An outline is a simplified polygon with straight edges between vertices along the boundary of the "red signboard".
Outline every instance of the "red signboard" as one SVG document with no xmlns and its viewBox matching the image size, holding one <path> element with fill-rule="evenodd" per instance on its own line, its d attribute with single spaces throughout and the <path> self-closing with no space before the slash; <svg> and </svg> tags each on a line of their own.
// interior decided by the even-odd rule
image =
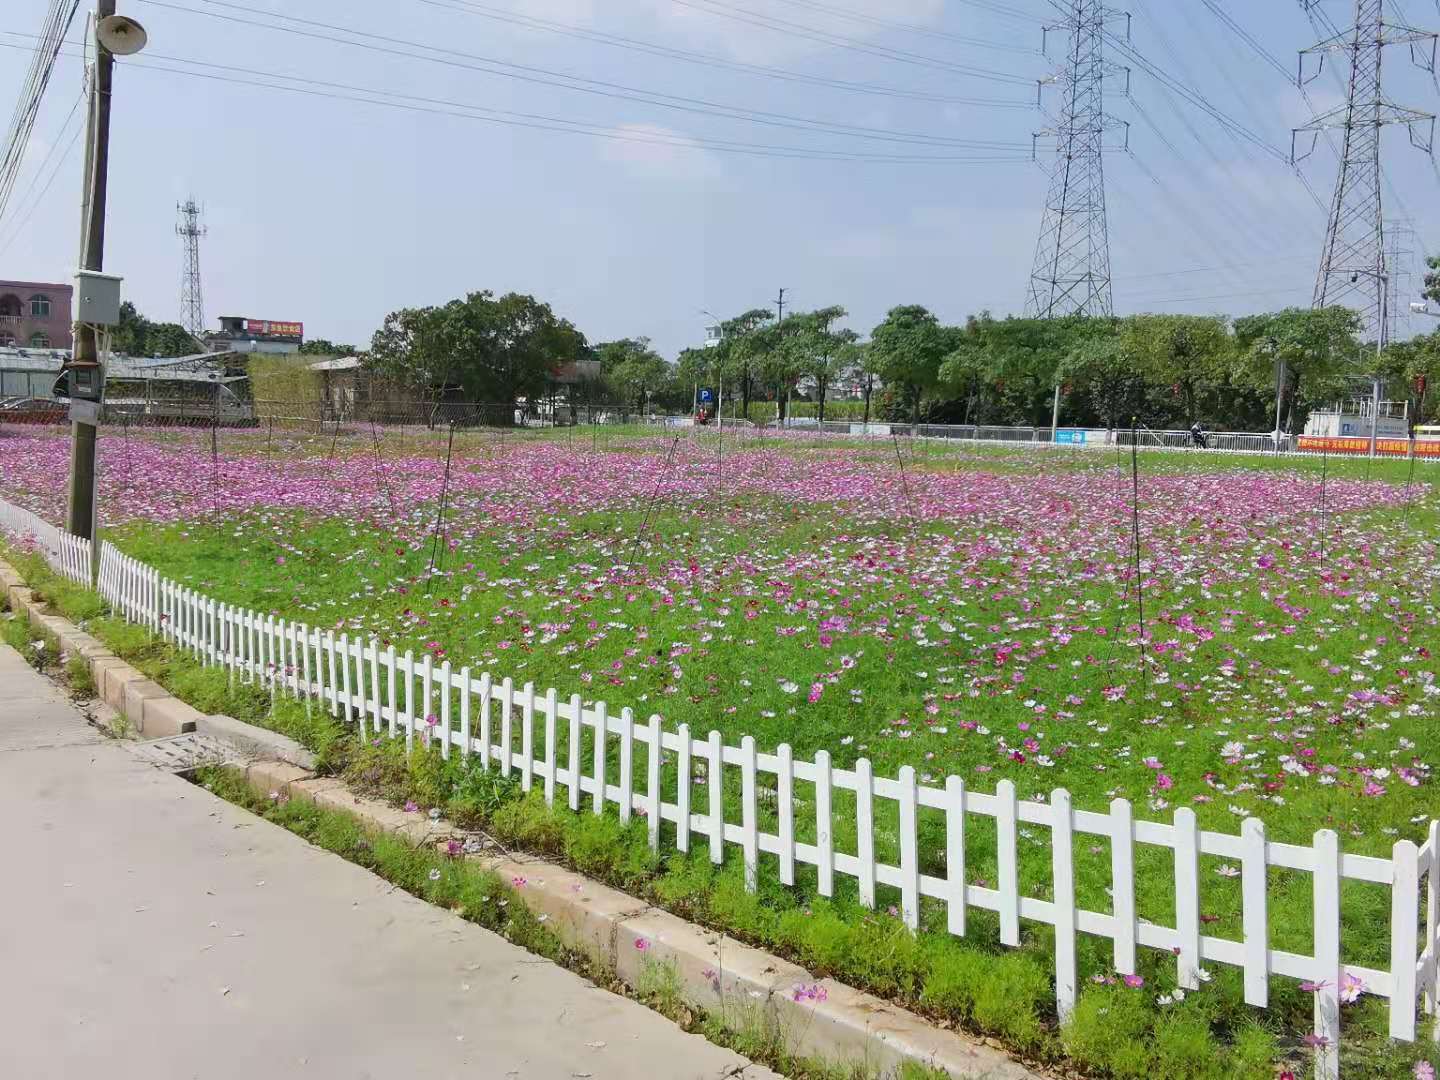
<svg viewBox="0 0 1440 1080">
<path fill-rule="evenodd" d="M 264 320 L 246 319 L 246 333 L 265 335 L 299 338 L 303 337 L 303 322 L 287 322 Z"/>
</svg>

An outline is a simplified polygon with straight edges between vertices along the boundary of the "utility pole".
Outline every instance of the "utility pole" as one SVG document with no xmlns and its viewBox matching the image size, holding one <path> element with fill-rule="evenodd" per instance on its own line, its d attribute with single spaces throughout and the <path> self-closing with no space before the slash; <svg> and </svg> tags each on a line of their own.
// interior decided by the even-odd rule
<svg viewBox="0 0 1440 1080">
<path fill-rule="evenodd" d="M 1384 0 L 1354 0 L 1354 24 L 1301 53 L 1297 82 L 1302 86 L 1318 77 L 1327 53 L 1347 57 L 1347 99 L 1343 106 L 1316 116 L 1292 134 L 1292 163 L 1309 156 L 1321 131 L 1343 130 L 1343 147 L 1313 299 L 1314 308 L 1339 305 L 1358 309 L 1364 320 L 1364 331 L 1375 335 L 1382 349 L 1390 334 L 1385 315 L 1386 262 L 1385 233 L 1382 211 L 1381 130 L 1386 125 L 1405 124 L 1412 144 L 1429 154 L 1433 144 L 1435 116 L 1390 103 L 1382 89 L 1382 61 L 1387 45 L 1407 44 L 1417 65 L 1434 75 L 1437 34 L 1387 20 Z M 1296 138 L 1303 133 L 1312 135 L 1305 154 L 1296 154 Z M 1306 75 L 1304 59 L 1312 54 L 1319 58 L 1313 73 Z M 1307 10 L 1318 0 L 1301 0 Z"/>
<path fill-rule="evenodd" d="M 99 40 L 99 21 L 115 14 L 116 0 L 95 0 L 96 56 L 90 75 L 85 162 L 82 195 L 81 270 L 98 271 L 103 269 L 111 98 L 114 56 Z M 68 497 L 67 530 L 74 535 L 94 539 L 97 428 L 98 415 L 92 423 L 80 418 L 72 420 L 72 450 Z M 99 387 L 101 376 L 96 327 L 81 321 L 76 325 L 74 354 L 65 369 L 73 402 L 76 384 L 84 379 Z"/>
<path fill-rule="evenodd" d="M 777 311 L 777 322 L 783 321 L 783 315 L 785 303 L 785 295 L 788 289 L 781 287 L 776 301 Z"/>
</svg>

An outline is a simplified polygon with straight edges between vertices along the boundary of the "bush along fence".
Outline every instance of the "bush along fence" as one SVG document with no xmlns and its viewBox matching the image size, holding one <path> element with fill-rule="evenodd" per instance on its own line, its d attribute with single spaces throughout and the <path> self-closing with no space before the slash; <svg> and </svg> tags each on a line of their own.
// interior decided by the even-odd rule
<svg viewBox="0 0 1440 1080">
<path fill-rule="evenodd" d="M 1440 822 L 1432 822 L 1424 845 L 1397 840 L 1388 859 L 1341 852 L 1336 832 L 1320 829 L 1309 846 L 1271 842 L 1260 819 L 1245 819 L 1238 834 L 1201 831 L 1192 810 L 1180 807 L 1170 822 L 1135 820 L 1130 802 L 1115 798 L 1106 814 L 1075 809 L 1068 792 L 1057 788 L 1045 802 L 1021 800 L 1008 780 L 983 793 L 950 775 L 941 787 L 920 783 L 912 766 L 892 778 L 876 776 L 867 758 L 838 769 L 823 749 L 811 760 L 796 760 L 787 744 L 762 753 L 751 736 L 729 746 L 715 730 L 698 739 L 684 723 L 670 730 L 657 714 L 638 720 L 628 707 L 614 714 L 604 703 L 498 677 L 352 637 L 228 605 L 180 585 L 102 541 L 97 588 L 114 612 L 234 677 L 315 702 L 356 725 L 362 739 L 387 737 L 464 756 L 568 807 L 600 814 L 612 803 L 623 823 L 643 816 L 652 850 L 703 848 L 720 865 L 727 845 L 740 849 L 746 887 L 755 891 L 763 871 L 793 886 L 798 865 L 813 867 L 818 894 L 834 896 L 837 874 L 853 879 L 860 904 L 875 907 L 877 886 L 898 890 L 900 918 L 918 929 L 924 898 L 942 905 L 948 932 L 964 936 L 971 909 L 995 913 L 1003 945 L 1019 946 L 1022 919 L 1053 927 L 1056 1004 L 1062 1023 L 1077 1002 L 1077 935 L 1110 938 L 1117 973 L 1135 975 L 1139 947 L 1173 953 L 1181 989 L 1198 989 L 1208 963 L 1239 968 L 1248 1005 L 1267 1007 L 1272 975 L 1296 979 L 1313 992 L 1316 1075 L 1339 1076 L 1340 1005 L 1360 988 L 1389 1000 L 1389 1035 L 1408 1042 L 1416 1039 L 1418 998 L 1433 1017 L 1440 992 L 1436 945 L 1440 924 Z M 1342 933 L 1373 942 L 1379 925 L 1342 925 L 1342 881 L 1364 882 L 1390 888 L 1388 970 L 1343 962 Z M 1310 875 L 1313 894 L 1312 951 L 1301 953 L 1273 948 L 1268 917 L 1272 867 Z M 57 573 L 77 582 L 91 582 L 90 544 L 0 499 L 0 527 L 37 546 Z M 1239 864 L 1242 940 L 1211 936 L 1202 931 L 1200 857 L 1218 856 Z M 1173 882 L 1174 926 L 1149 922 L 1136 913 L 1137 853 L 1162 848 Z M 1078 906 L 1074 852 L 1078 837 L 1101 838 L 1109 843 L 1111 911 L 1094 911 Z M 1049 830 L 1050 900 L 1022 893 L 1018 836 L 1026 825 Z M 966 883 L 966 834 L 976 829 L 994 838 L 997 874 L 993 885 Z M 729 816 L 739 778 L 739 822 Z"/>
</svg>

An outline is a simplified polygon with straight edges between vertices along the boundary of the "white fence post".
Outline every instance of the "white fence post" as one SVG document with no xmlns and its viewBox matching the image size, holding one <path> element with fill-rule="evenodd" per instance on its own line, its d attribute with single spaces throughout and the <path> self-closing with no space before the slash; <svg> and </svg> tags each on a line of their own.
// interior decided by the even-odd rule
<svg viewBox="0 0 1440 1080">
<path fill-rule="evenodd" d="M 779 859 L 779 878 L 781 883 L 788 886 L 795 884 L 794 780 L 793 753 L 789 743 L 781 743 L 777 749 L 776 755 L 778 764 L 776 781 Z"/>
<path fill-rule="evenodd" d="M 607 707 L 605 701 L 596 701 L 594 709 L 595 723 L 595 736 L 593 746 L 593 770 L 594 790 L 592 794 L 592 812 L 597 815 L 603 813 L 606 792 L 605 771 L 608 728 Z"/>
<path fill-rule="evenodd" d="M 1055 953 L 1057 1012 L 1062 1024 L 1068 1019 L 1075 1006 L 1077 991 L 1076 943 L 1077 924 L 1073 858 L 1073 819 L 1070 793 L 1063 789 L 1056 789 L 1051 793 L 1050 806 L 1053 820 L 1051 838 L 1053 897 L 1055 921 Z"/>
<path fill-rule="evenodd" d="M 621 709 L 619 740 L 619 819 L 623 825 L 628 825 L 632 817 L 633 787 L 633 734 L 634 726 L 633 713 L 629 706 Z"/>
<path fill-rule="evenodd" d="M 581 777 L 581 766 L 583 703 L 580 695 L 572 694 L 570 701 L 570 721 L 568 747 L 567 746 L 569 782 L 567 794 L 569 809 L 578 812 L 582 790 Z"/>
<path fill-rule="evenodd" d="M 1000 906 L 1000 940 L 1003 945 L 1019 946 L 1019 899 L 1017 841 L 1018 806 L 1014 784 L 1008 780 L 1001 780 L 997 785 L 996 795 L 997 809 L 996 819 L 997 839 L 997 890 Z"/>
<path fill-rule="evenodd" d="M 527 681 L 522 688 L 521 713 L 521 786 L 523 791 L 529 792 L 532 788 L 534 764 L 533 737 L 535 702 L 534 682 Z"/>
<path fill-rule="evenodd" d="M 660 783 L 663 748 L 663 724 L 659 714 L 652 714 L 649 721 L 648 736 L 649 745 L 647 760 L 647 818 L 649 846 L 654 853 L 659 851 L 661 817 L 662 817 Z"/>
<path fill-rule="evenodd" d="M 708 737 L 707 793 L 709 814 L 709 851 L 712 864 L 720 866 L 723 862 L 724 824 L 723 807 L 723 749 L 720 733 L 712 728 Z"/>
<path fill-rule="evenodd" d="M 689 725 L 682 722 L 677 729 L 678 749 L 677 754 L 676 817 L 676 849 L 682 853 L 688 853 L 690 849 L 690 839 L 692 747 Z"/>
<path fill-rule="evenodd" d="M 1244 999 L 1247 1004 L 1263 1008 L 1268 1005 L 1269 959 L 1268 882 L 1265 829 L 1260 819 L 1246 818 L 1241 827 L 1242 849 L 1241 859 L 1242 931 L 1244 942 Z"/>
<path fill-rule="evenodd" d="M 1319 830 L 1314 836 L 1313 910 L 1315 955 L 1313 981 L 1318 987 L 1314 994 L 1314 1033 L 1319 1041 L 1316 1050 L 1316 1071 L 1321 1080 L 1336 1080 L 1339 1075 L 1338 1041 L 1340 1036 L 1339 1015 L 1339 989 L 1342 975 L 1340 929 L 1340 897 L 1341 859 L 1337 834 L 1331 830 Z"/>
<path fill-rule="evenodd" d="M 756 770 L 756 747 L 753 737 L 746 735 L 741 741 L 742 809 L 742 847 L 745 887 L 750 893 L 758 889 L 758 821 Z"/>
<path fill-rule="evenodd" d="M 1113 962 L 1116 971 L 1122 974 L 1135 974 L 1137 961 L 1136 950 L 1137 924 L 1135 893 L 1134 854 L 1134 825 L 1131 805 L 1128 800 L 1117 798 L 1110 802 L 1111 874 L 1112 908 L 1114 921 Z"/>
<path fill-rule="evenodd" d="M 863 906 L 872 910 L 876 903 L 876 878 L 874 848 L 873 783 L 872 762 L 863 757 L 856 761 L 855 774 L 858 878 L 858 901 Z"/>
<path fill-rule="evenodd" d="M 816 772 L 815 789 L 816 840 L 818 850 L 817 867 L 817 893 L 828 898 L 834 896 L 834 849 L 832 804 L 833 786 L 833 774 L 830 753 L 821 749 L 815 756 L 815 768 Z"/>
<path fill-rule="evenodd" d="M 545 772 L 544 795 L 547 806 L 553 806 L 555 799 L 557 756 L 558 693 L 554 687 L 547 689 L 544 706 L 545 724 L 544 729 L 545 755 L 544 762 Z"/>
<path fill-rule="evenodd" d="M 965 843 L 965 806 L 966 794 L 963 778 L 948 774 L 946 782 L 946 863 L 947 885 L 947 927 L 950 933 L 964 937 L 966 924 Z"/>
<path fill-rule="evenodd" d="M 1197 971 L 1200 966 L 1199 880 L 1198 876 L 1199 832 L 1194 811 L 1186 806 L 1176 810 L 1174 817 L 1176 914 L 1179 949 L 1177 963 L 1177 985 L 1188 990 L 1199 986 Z"/>
<path fill-rule="evenodd" d="M 1419 919 L 1419 883 L 1418 850 L 1412 841 L 1400 840 L 1393 845 L 1391 859 L 1394 871 L 1391 895 L 1391 947 L 1390 970 L 1393 984 L 1391 989 L 1389 1034 L 1392 1038 L 1414 1041 L 1416 1024 L 1418 923 Z"/>
</svg>

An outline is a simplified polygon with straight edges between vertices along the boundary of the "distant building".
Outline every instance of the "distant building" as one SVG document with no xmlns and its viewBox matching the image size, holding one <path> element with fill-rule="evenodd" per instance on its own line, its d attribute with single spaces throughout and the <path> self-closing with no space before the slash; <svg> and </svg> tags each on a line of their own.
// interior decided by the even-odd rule
<svg viewBox="0 0 1440 1080">
<path fill-rule="evenodd" d="M 0 280 L 0 345 L 30 349 L 69 349 L 72 345 L 72 309 L 73 287 L 68 284 Z"/>
<path fill-rule="evenodd" d="M 710 348 L 716 346 L 723 340 L 723 327 L 719 325 L 710 325 L 705 328 L 705 335 L 704 348 Z"/>
<path fill-rule="evenodd" d="M 220 316 L 220 330 L 207 335 L 205 340 L 213 350 L 243 353 L 279 354 L 297 354 L 303 342 L 303 323 L 253 319 L 244 317 Z"/>
</svg>

